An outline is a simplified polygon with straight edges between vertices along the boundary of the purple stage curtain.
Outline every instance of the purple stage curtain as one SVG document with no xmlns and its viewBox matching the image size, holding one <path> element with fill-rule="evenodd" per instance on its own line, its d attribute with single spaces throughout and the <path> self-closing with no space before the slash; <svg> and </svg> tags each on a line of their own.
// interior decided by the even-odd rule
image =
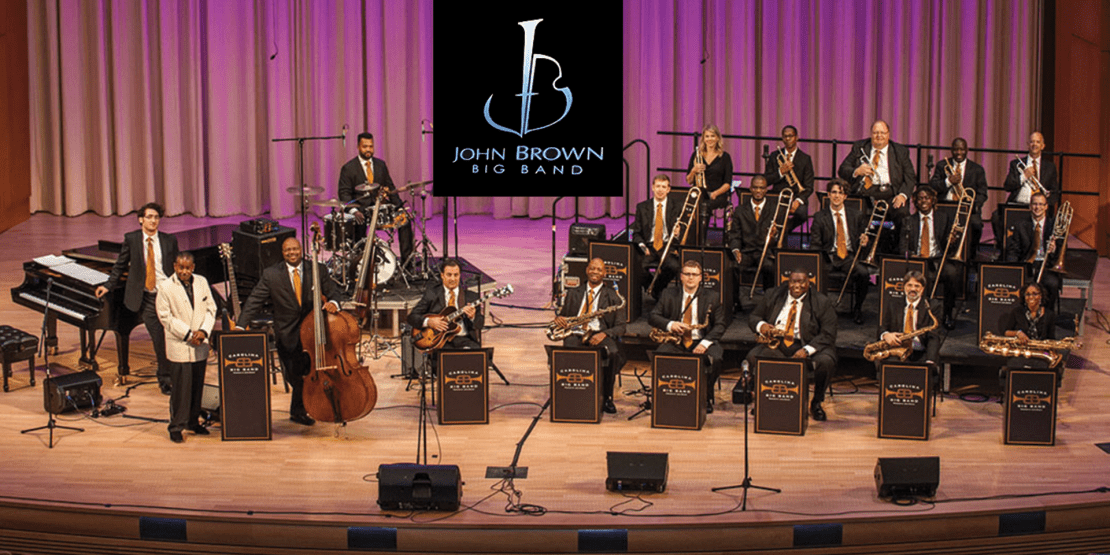
<svg viewBox="0 0 1110 555">
<path fill-rule="evenodd" d="M 299 183 L 296 142 L 273 143 L 273 138 L 338 135 L 344 123 L 350 126 L 346 148 L 338 140 L 305 142 L 305 183 L 326 188 L 322 198 L 335 197 L 339 167 L 355 154 L 355 133 L 369 129 L 397 184 L 435 178 L 430 156 L 434 135 L 421 138 L 421 120 L 432 120 L 432 0 L 44 0 L 29 3 L 31 83 L 32 210 L 61 214 L 124 214 L 151 200 L 164 203 L 170 215 L 295 214 L 299 201 L 284 190 Z M 875 117 L 890 121 L 893 141 L 947 145 L 955 135 L 965 136 L 973 147 L 1024 148 L 1029 131 L 1039 123 L 1041 1 L 1037 0 L 853 0 L 625 0 L 624 5 L 624 142 L 643 139 L 652 146 L 651 170 L 646 170 L 642 145 L 625 152 L 632 176 L 632 204 L 648 196 L 647 183 L 658 167 L 685 167 L 693 142 L 655 134 L 660 130 L 698 131 L 704 123 L 716 123 L 725 134 L 776 135 L 783 124 L 795 124 L 803 137 L 863 139 Z M 553 198 L 460 198 L 460 213 L 491 213 L 497 217 L 550 215 Z M 739 173 L 757 170 L 760 142 L 725 140 Z M 587 218 L 624 215 L 624 198 L 582 198 L 581 213 Z M 971 156 L 987 168 L 990 185 L 1001 185 L 1006 155 Z M 833 162 L 831 148 L 802 147 L 814 155 L 818 176 L 828 175 Z M 559 217 L 573 213 L 572 199 L 559 204 Z M 429 210 L 443 203 L 427 200 Z"/>
</svg>

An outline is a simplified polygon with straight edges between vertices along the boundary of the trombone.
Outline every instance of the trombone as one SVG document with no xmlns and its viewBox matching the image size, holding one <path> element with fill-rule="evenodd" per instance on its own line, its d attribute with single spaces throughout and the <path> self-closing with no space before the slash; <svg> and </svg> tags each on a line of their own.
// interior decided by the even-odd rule
<svg viewBox="0 0 1110 555">
<path fill-rule="evenodd" d="M 686 237 L 693 219 L 697 215 L 698 200 L 702 191 L 703 190 L 696 186 L 690 188 L 683 205 L 680 214 L 673 227 L 669 238 L 659 259 L 659 265 L 648 288 L 649 291 L 653 290 L 655 283 L 658 278 L 675 239 L 681 233 L 683 236 L 681 242 L 685 242 Z"/>
<path fill-rule="evenodd" d="M 802 191 L 802 186 L 793 169 L 783 176 L 787 182 L 788 187 L 793 190 L 797 191 L 800 195 Z M 778 152 L 777 161 L 780 167 L 781 172 L 781 166 L 786 163 L 786 152 L 780 147 L 778 147 L 777 152 Z"/>
<path fill-rule="evenodd" d="M 1064 266 L 1066 253 L 1067 239 L 1069 234 L 1073 211 L 1070 201 L 1064 201 L 1060 206 L 1057 211 L 1052 234 L 1049 239 L 1049 245 L 1055 244 L 1056 241 L 1063 240 L 1058 250 L 1057 262 L 1050 270 L 1060 273 L 1067 273 Z M 1040 283 L 1050 254 L 1046 253 L 1038 272 L 1036 281 Z"/>
<path fill-rule="evenodd" d="M 759 263 L 757 267 L 752 287 L 749 293 L 749 298 L 753 298 L 756 285 L 760 280 L 762 266 L 765 261 L 768 249 L 774 237 L 778 234 L 778 239 L 776 249 L 781 249 L 785 235 L 787 222 L 790 212 L 790 208 L 794 199 L 794 194 L 793 190 L 788 188 L 779 193 L 776 206 L 761 255 Z M 779 221 L 781 212 L 781 222 Z"/>
<path fill-rule="evenodd" d="M 1032 183 L 1032 194 L 1041 193 L 1047 197 L 1049 193 L 1045 191 L 1038 178 L 1034 175 L 1030 180 Z M 1023 174 L 1028 167 L 1028 163 L 1022 161 L 1021 156 L 1015 156 L 1017 163 L 1017 167 L 1019 174 Z"/>
<path fill-rule="evenodd" d="M 928 298 L 932 300 L 940 280 L 941 272 L 946 261 L 949 257 L 949 251 L 953 244 L 957 244 L 957 249 L 951 258 L 956 262 L 964 263 L 966 255 L 965 248 L 967 241 L 967 231 L 974 204 L 976 194 L 974 190 L 964 188 L 958 204 L 955 219 L 949 233 L 944 255 L 937 269 L 936 275 Z"/>
<path fill-rule="evenodd" d="M 862 263 L 869 266 L 873 265 L 875 255 L 876 255 L 879 237 L 883 228 L 889 205 L 886 201 L 878 200 L 873 208 L 868 225 L 865 231 L 864 235 L 869 237 L 870 249 L 868 254 Z M 835 304 L 839 305 L 850 281 L 853 271 L 859 260 L 860 253 L 863 249 L 857 244 L 856 251 L 852 263 L 847 272 L 842 288 Z"/>
</svg>

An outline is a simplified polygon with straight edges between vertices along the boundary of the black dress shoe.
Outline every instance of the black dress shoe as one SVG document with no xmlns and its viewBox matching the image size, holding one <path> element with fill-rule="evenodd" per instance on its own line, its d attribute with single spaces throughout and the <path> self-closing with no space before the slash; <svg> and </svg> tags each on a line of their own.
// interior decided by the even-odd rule
<svg viewBox="0 0 1110 555">
<path fill-rule="evenodd" d="M 616 414 L 617 410 L 613 401 L 612 398 L 606 398 L 602 404 L 602 412 L 609 414 Z"/>
<path fill-rule="evenodd" d="M 950 316 L 945 318 L 943 325 L 947 330 L 955 330 L 956 326 L 955 320 Z"/>
<path fill-rule="evenodd" d="M 706 414 L 711 414 L 714 412 L 714 408 L 713 403 L 707 403 L 706 408 Z"/>
<path fill-rule="evenodd" d="M 197 424 L 197 425 L 192 426 L 188 429 L 197 435 L 210 435 L 210 431 L 202 425 Z"/>
<path fill-rule="evenodd" d="M 179 431 L 173 431 L 168 433 L 171 440 L 175 443 L 184 443 L 183 433 Z"/>
<path fill-rule="evenodd" d="M 315 424 L 315 420 L 310 416 L 306 413 L 301 413 L 297 414 L 291 414 L 290 419 L 293 422 L 307 426 L 311 426 Z"/>
<path fill-rule="evenodd" d="M 854 323 L 861 326 L 864 322 L 862 311 L 861 309 L 857 309 L 853 311 L 853 319 Z"/>
<path fill-rule="evenodd" d="M 827 416 L 820 403 L 812 403 L 810 410 L 812 417 L 815 421 L 822 421 L 822 422 L 827 420 Z"/>
</svg>

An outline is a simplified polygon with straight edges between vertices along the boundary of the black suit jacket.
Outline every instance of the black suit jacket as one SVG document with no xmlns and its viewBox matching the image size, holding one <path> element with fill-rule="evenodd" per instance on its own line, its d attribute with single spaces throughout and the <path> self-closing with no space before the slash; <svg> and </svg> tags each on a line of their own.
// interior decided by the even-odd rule
<svg viewBox="0 0 1110 555">
<path fill-rule="evenodd" d="M 146 270 L 143 240 L 144 236 L 142 230 L 136 230 L 125 234 L 123 243 L 120 253 L 113 266 L 108 281 L 103 285 L 110 290 L 117 287 L 124 271 L 128 271 L 128 278 L 125 285 L 124 303 L 129 311 L 138 312 L 141 306 L 144 291 Z M 178 253 L 178 243 L 175 236 L 160 231 L 157 232 L 162 258 L 162 268 L 165 275 L 169 277 L 174 275 L 173 265 Z"/>
<path fill-rule="evenodd" d="M 981 215 L 981 209 L 987 198 L 989 193 L 984 167 L 968 159 L 965 164 L 965 169 L 962 183 L 964 187 L 975 191 L 975 198 L 972 213 Z M 936 165 L 932 176 L 929 182 L 931 187 L 936 191 L 938 200 L 945 200 L 952 186 L 948 179 L 945 168 L 950 158 L 946 158 Z"/>
<path fill-rule="evenodd" d="M 868 189 L 864 189 L 864 176 L 852 177 L 854 172 L 866 158 L 869 164 L 872 153 L 871 139 L 865 139 L 854 143 L 848 156 L 844 158 L 838 169 L 838 176 L 852 184 L 850 194 L 869 197 L 873 200 L 883 200 L 890 201 L 895 195 L 904 194 L 908 203 L 912 198 L 914 189 L 917 183 L 917 177 L 910 160 L 908 147 L 897 143 L 889 142 L 887 151 L 890 188 L 883 190 L 879 185 L 875 185 Z"/>
<path fill-rule="evenodd" d="M 817 351 L 813 354 L 825 354 L 835 362 L 837 360 L 836 347 L 838 324 L 836 312 L 831 302 L 826 296 L 811 288 L 804 298 L 798 324 L 803 346 L 811 346 Z M 768 294 L 761 296 L 749 318 L 749 326 L 758 335 L 757 325 L 762 321 L 774 325 L 778 316 L 790 298 L 788 283 L 772 289 Z"/>
<path fill-rule="evenodd" d="M 831 208 L 824 208 L 816 213 L 810 230 L 811 236 L 810 246 L 812 250 L 822 252 L 827 255 L 826 260 L 831 261 L 836 257 L 836 228 Z M 850 248 L 847 259 L 851 259 L 854 255 L 855 250 L 859 248 L 860 237 L 865 231 L 870 218 L 864 219 L 860 212 L 849 206 L 844 206 L 846 230 Z"/>
<path fill-rule="evenodd" d="M 1007 232 L 1009 236 L 1006 242 L 1005 258 L 1007 262 L 1025 262 L 1035 255 L 1038 245 L 1038 240 L 1035 236 L 1035 226 L 1031 214 L 1027 214 L 1016 223 L 1011 225 Z M 1039 240 L 1045 242 L 1044 247 L 1048 248 L 1047 240 L 1051 237 L 1055 223 L 1053 218 L 1046 215 L 1042 231 L 1042 236 Z M 1050 267 L 1055 264 L 1060 245 L 1057 245 L 1057 249 L 1048 258 L 1048 263 Z"/>
<path fill-rule="evenodd" d="M 421 299 L 408 315 L 408 323 L 416 329 L 423 329 L 425 318 L 439 315 L 447 306 L 443 285 L 439 282 L 435 282 L 426 288 Z M 466 323 L 467 336 L 474 341 L 481 344 L 479 330 L 484 326 L 484 315 L 480 307 L 476 307 L 475 319 L 471 320 L 464 315 L 459 320 Z M 460 283 L 459 289 L 463 298 L 459 306 L 473 302 L 481 298 L 477 293 L 466 290 L 465 285 Z"/>
<path fill-rule="evenodd" d="M 1057 170 L 1052 159 L 1042 153 L 1040 160 L 1040 183 L 1049 193 L 1049 204 L 1057 204 L 1060 189 Z M 1008 173 L 1003 188 L 1010 193 L 1006 202 L 1014 203 L 1022 187 L 1021 182 L 1022 173 L 1018 169 L 1018 158 L 1010 161 Z M 1028 163 L 1028 155 L 1021 158 L 1022 163 Z"/>
<path fill-rule="evenodd" d="M 709 292 L 704 289 L 700 289 L 696 294 L 697 304 L 697 322 L 707 323 L 706 316 L 710 312 L 709 326 L 702 330 L 702 340 L 717 343 L 723 335 L 728 324 L 728 318 L 721 306 L 716 294 Z M 681 322 L 682 318 L 684 293 L 681 287 L 673 287 L 665 290 L 649 316 L 649 324 L 654 327 L 665 330 L 670 322 L 675 321 Z"/>
<path fill-rule="evenodd" d="M 908 218 L 903 226 L 899 247 L 899 252 L 916 257 L 920 249 L 920 240 L 921 214 L 916 212 Z M 947 214 L 936 209 L 932 210 L 932 229 L 935 242 L 935 251 L 931 252 L 930 259 L 939 259 L 944 255 L 951 223 Z"/>
<path fill-rule="evenodd" d="M 880 325 L 879 337 L 888 332 L 903 333 L 904 327 L 905 311 L 907 304 L 904 300 L 887 303 L 885 307 L 886 315 L 879 321 L 886 323 Z M 926 352 L 926 360 L 935 362 L 939 362 L 939 353 L 941 338 L 938 327 L 919 337 Z M 923 298 L 918 301 L 919 308 L 914 329 L 921 329 L 933 325 L 933 320 L 925 310 L 919 310 L 923 306 L 927 306 L 931 313 L 936 317 L 936 308 Z"/>
<path fill-rule="evenodd" d="M 356 186 L 367 182 L 366 176 L 358 156 L 356 156 L 347 162 L 341 169 L 338 184 L 338 197 L 341 202 L 347 202 L 365 194 L 354 190 Z M 375 182 L 386 188 L 389 202 L 395 205 L 400 205 L 400 199 L 397 193 L 388 169 L 384 161 L 372 156 L 371 161 L 373 166 Z M 375 197 L 371 195 L 359 201 L 358 205 L 363 208 L 373 208 Z"/>
<path fill-rule="evenodd" d="M 1012 310 L 1003 315 L 1001 322 L 1003 331 L 1022 331 L 1026 333 L 1030 339 L 1039 340 L 1048 340 L 1055 339 L 1055 315 L 1053 311 L 1045 307 L 1043 316 L 1035 324 L 1036 333 L 1031 335 L 1025 313 L 1026 311 L 1024 303 L 1019 302 Z"/>
<path fill-rule="evenodd" d="M 259 316 L 266 301 L 271 301 L 273 307 L 274 329 L 279 348 L 287 353 L 298 353 L 303 350 L 300 339 L 300 328 L 303 321 L 312 311 L 313 307 L 312 287 L 314 263 L 306 259 L 303 263 L 301 304 L 297 302 L 295 292 L 284 260 L 265 269 L 244 305 L 239 321 L 245 326 Z M 321 266 L 316 266 L 316 271 L 320 271 L 321 290 L 328 301 L 343 302 L 348 298 L 327 275 L 327 271 Z"/>
<path fill-rule="evenodd" d="M 637 245 L 642 243 L 650 249 L 654 250 L 652 245 L 654 236 L 654 197 L 637 204 L 636 208 L 635 219 L 632 226 L 632 242 Z M 673 198 L 668 198 L 664 212 L 664 219 L 666 226 L 664 237 L 672 231 L 675 223 L 679 217 L 682 207 L 681 202 L 675 202 Z"/>
<path fill-rule="evenodd" d="M 804 206 L 813 193 L 815 176 L 812 159 L 809 155 L 799 148 L 795 150 L 794 161 L 794 173 L 803 187 L 801 191 L 794 190 L 796 200 L 800 200 Z M 786 187 L 786 178 L 779 175 L 778 155 L 774 154 L 767 160 L 764 175 L 771 190 L 777 192 Z"/>
<path fill-rule="evenodd" d="M 565 318 L 572 318 L 578 315 L 589 284 L 584 284 L 568 291 L 559 315 Z M 600 316 L 600 332 L 614 338 L 624 334 L 626 326 L 620 310 Z M 600 289 L 597 305 L 599 310 L 621 304 L 620 298 L 616 291 L 613 287 L 608 287 L 603 283 Z"/>
<path fill-rule="evenodd" d="M 727 244 L 730 249 L 738 249 L 744 254 L 751 255 L 761 253 L 772 223 L 777 201 L 775 197 L 768 195 L 765 199 L 758 223 L 755 219 L 755 214 L 750 202 L 744 202 L 735 209 L 726 231 Z"/>
</svg>

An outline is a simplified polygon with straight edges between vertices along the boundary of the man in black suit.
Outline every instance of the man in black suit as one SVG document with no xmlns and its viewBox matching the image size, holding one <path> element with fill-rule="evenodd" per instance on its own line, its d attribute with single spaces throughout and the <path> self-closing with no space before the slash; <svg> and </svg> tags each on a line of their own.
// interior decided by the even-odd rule
<svg viewBox="0 0 1110 555">
<path fill-rule="evenodd" d="M 951 222 L 947 214 L 935 210 L 936 191 L 930 186 L 922 186 L 915 192 L 914 199 L 916 212 L 906 220 L 898 251 L 908 257 L 917 257 L 927 259 L 930 270 L 934 275 L 943 257 L 951 226 Z M 945 328 L 951 330 L 955 328 L 955 302 L 961 290 L 961 275 L 962 263 L 949 259 L 944 262 L 939 279 L 943 290 L 944 324 Z"/>
<path fill-rule="evenodd" d="M 660 262 L 659 258 L 663 252 L 683 206 L 669 200 L 670 180 L 666 175 L 661 174 L 654 177 L 652 183 L 653 198 L 638 203 L 636 207 L 635 219 L 632 225 L 632 241 L 644 254 L 642 271 L 644 275 L 643 284 L 651 283 L 649 268 L 655 266 L 659 275 L 650 294 L 656 299 L 660 298 L 661 293 L 679 271 L 679 261 L 677 252 L 678 239 L 672 244 L 665 261 Z"/>
<path fill-rule="evenodd" d="M 729 322 L 728 318 L 715 293 L 709 292 L 702 288 L 702 267 L 697 261 L 689 260 L 682 266 L 680 280 L 682 285 L 681 289 L 673 288 L 665 291 L 649 316 L 649 324 L 653 327 L 684 336 L 677 344 L 665 343 L 656 348 L 655 353 L 689 353 L 706 356 L 709 360 L 709 377 L 706 383 L 706 413 L 713 413 L 714 388 L 719 375 L 724 351 L 719 342 Z M 693 329 L 697 326 L 705 326 L 698 329 Z"/>
<path fill-rule="evenodd" d="M 904 276 L 903 285 L 905 303 L 891 302 L 886 304 L 885 313 L 880 321 L 880 340 L 885 342 L 891 348 L 902 346 L 909 348 L 913 351 L 907 358 L 907 362 L 921 362 L 932 365 L 935 373 L 942 339 L 936 328 L 912 339 L 903 341 L 904 336 L 932 326 L 938 321 L 935 311 L 924 297 L 927 282 L 923 274 L 917 271 L 910 271 Z"/>
<path fill-rule="evenodd" d="M 735 280 L 739 284 L 748 270 L 754 274 L 756 267 L 759 263 L 773 222 L 777 201 L 767 199 L 767 181 L 763 176 L 757 175 L 752 179 L 749 189 L 751 193 L 750 201 L 739 205 L 734 211 L 726 230 L 727 243 L 737 264 L 737 270 L 741 279 Z M 762 280 L 764 290 L 768 290 L 775 285 L 774 267 L 775 245 L 778 237 L 772 237 L 760 274 L 752 278 Z"/>
<path fill-rule="evenodd" d="M 124 311 L 119 316 L 119 333 L 126 339 L 140 320 L 144 323 L 153 344 L 158 366 L 156 374 L 159 386 L 163 394 L 169 395 L 172 388 L 169 365 L 166 357 L 164 331 L 156 310 L 157 285 L 174 273 L 173 265 L 178 253 L 178 242 L 175 236 L 158 231 L 160 221 L 164 214 L 164 208 L 156 203 L 147 203 L 139 210 L 138 217 L 141 229 L 125 234 L 122 248 L 107 281 L 94 291 L 97 298 L 103 297 L 108 291 L 117 287 L 124 272 L 129 276 L 124 287 Z M 122 381 L 129 373 L 129 359 L 125 341 L 121 341 L 120 346 L 118 375 Z"/>
<path fill-rule="evenodd" d="M 808 217 L 808 200 L 814 191 L 814 170 L 812 160 L 809 155 L 798 148 L 798 131 L 793 125 L 787 125 L 782 130 L 781 134 L 784 147 L 776 154 L 767 159 L 764 175 L 769 187 L 773 188 L 774 192 L 778 192 L 789 186 L 787 177 L 792 170 L 799 183 L 800 189 L 794 188 L 794 200 L 791 206 L 791 215 L 787 223 L 788 231 L 792 231 L 806 221 Z"/>
<path fill-rule="evenodd" d="M 1044 292 L 1044 307 L 1055 310 L 1062 282 L 1060 275 L 1050 270 L 1058 260 L 1059 246 L 1056 241 L 1051 241 L 1056 219 L 1047 216 L 1048 202 L 1044 194 L 1034 193 L 1030 203 L 1030 213 L 1013 224 L 1007 232 L 1008 236 L 1005 257 L 1006 262 L 1025 263 L 1029 280 L 1035 282 L 1043 264 L 1045 269 L 1040 278 L 1040 283 Z"/>
<path fill-rule="evenodd" d="M 970 234 L 965 241 L 966 260 L 973 261 L 978 253 L 983 227 L 981 214 L 982 208 L 988 197 L 989 192 L 984 167 L 968 159 L 968 146 L 965 139 L 959 137 L 953 140 L 951 147 L 951 157 L 943 159 L 936 167 L 929 183 L 937 193 L 938 199 L 958 202 L 960 197 L 958 190 L 969 190 L 976 193 L 968 225 Z"/>
<path fill-rule="evenodd" d="M 300 335 L 301 324 L 312 311 L 314 303 L 312 288 L 314 271 L 319 272 L 322 295 L 328 301 L 322 308 L 332 314 L 339 312 L 339 303 L 348 299 L 335 282 L 327 277 L 327 269 L 304 258 L 301 243 L 295 238 L 289 237 L 282 244 L 283 261 L 266 268 L 244 305 L 239 321 L 247 324 L 259 316 L 267 300 L 273 305 L 273 325 L 277 343 L 277 349 L 284 377 L 291 387 L 290 420 L 303 425 L 312 425 L 316 422 L 306 411 L 302 396 L 304 376 L 310 371 L 311 358 L 301 342 Z"/>
<path fill-rule="evenodd" d="M 890 205 L 887 219 L 894 224 L 893 238 L 900 236 L 903 221 L 909 214 L 909 201 L 917 182 L 917 177 L 911 162 L 907 147 L 890 141 L 890 128 L 884 120 L 876 120 L 871 127 L 871 138 L 854 142 L 851 150 L 839 166 L 838 176 L 853 185 L 852 194 L 868 197 L 873 205 L 875 201 L 886 200 Z M 895 242 L 891 241 L 883 252 L 894 253 Z"/>
<path fill-rule="evenodd" d="M 441 284 L 431 284 L 425 290 L 421 299 L 408 315 L 408 322 L 414 329 L 431 328 L 437 331 L 445 331 L 451 326 L 441 314 L 445 308 L 449 307 L 453 310 L 480 299 L 478 294 L 460 287 L 461 271 L 459 263 L 452 259 L 445 259 L 441 272 Z M 463 349 L 481 349 L 480 331 L 484 324 L 484 317 L 482 312 L 468 305 L 463 311 L 464 316 L 456 322 L 463 328 L 458 334 L 444 345 L 444 348 Z"/>
<path fill-rule="evenodd" d="M 759 344 L 748 353 L 746 360 L 750 367 L 754 368 L 758 358 L 785 358 L 810 359 L 814 375 L 814 392 L 810 407 L 811 416 L 817 421 L 827 421 L 827 416 L 822 406 L 826 388 L 835 370 L 837 361 L 836 344 L 838 322 L 836 313 L 831 301 L 819 292 L 810 288 L 810 278 L 805 270 L 797 269 L 790 272 L 789 282 L 772 290 L 761 297 L 749 318 L 749 324 L 753 332 L 770 339 L 775 329 L 785 333 L 774 350 L 767 344 Z"/>
<path fill-rule="evenodd" d="M 345 203 L 358 199 L 348 210 L 354 214 L 359 225 L 365 223 L 367 217 L 371 216 L 376 197 L 373 193 L 368 194 L 356 191 L 355 186 L 368 183 L 381 185 L 380 193 L 388 196 L 383 201 L 383 206 L 389 204 L 398 215 L 405 207 L 395 187 L 387 166 L 383 160 L 373 157 L 375 148 L 373 135 L 368 132 L 358 134 L 358 155 L 346 163 L 341 169 L 338 184 L 338 196 L 340 201 Z M 413 250 L 413 234 L 411 218 L 407 218 L 406 223 L 397 228 L 400 253 L 400 261 L 403 265 L 408 262 Z"/>
<path fill-rule="evenodd" d="M 810 231 L 810 241 L 811 249 L 825 254 L 829 269 L 846 274 L 850 268 L 858 250 L 868 248 L 870 238 L 866 233 L 870 219 L 851 207 L 845 205 L 848 184 L 840 178 L 832 180 L 828 186 L 829 206 L 816 212 Z M 863 324 L 862 308 L 870 285 L 870 270 L 863 264 L 857 262 L 850 275 L 844 276 L 854 291 L 853 317 L 856 324 Z M 866 255 L 864 250 L 858 260 L 862 261 Z"/>
<path fill-rule="evenodd" d="M 1056 202 L 1060 189 L 1057 170 L 1051 158 L 1042 156 L 1045 145 L 1044 136 L 1039 132 L 1034 132 L 1030 135 L 1028 155 L 1010 161 L 1007 176 L 1004 182 L 1004 190 L 1008 192 L 1006 203 L 1025 205 L 1029 205 L 1035 192 L 1042 192 L 1051 207 Z M 992 228 L 995 234 L 996 246 L 1002 250 L 1001 239 L 1004 226 L 1003 212 L 1000 206 L 992 216 Z"/>
<path fill-rule="evenodd" d="M 616 409 L 613 399 L 615 377 L 624 366 L 625 359 L 616 340 L 623 334 L 626 326 L 623 317 L 619 310 L 592 319 L 579 329 L 585 330 L 585 335 L 570 335 L 563 340 L 564 346 L 574 347 L 583 345 L 604 347 L 604 356 L 602 362 L 604 374 L 602 411 L 615 415 Z M 604 309 L 623 305 L 624 301 L 615 288 L 603 286 L 602 280 L 605 274 L 604 261 L 600 258 L 592 258 L 586 267 L 587 285 L 569 290 L 559 314 L 555 319 L 555 324 L 563 329 L 567 326 L 567 319 L 578 317 Z"/>
</svg>

